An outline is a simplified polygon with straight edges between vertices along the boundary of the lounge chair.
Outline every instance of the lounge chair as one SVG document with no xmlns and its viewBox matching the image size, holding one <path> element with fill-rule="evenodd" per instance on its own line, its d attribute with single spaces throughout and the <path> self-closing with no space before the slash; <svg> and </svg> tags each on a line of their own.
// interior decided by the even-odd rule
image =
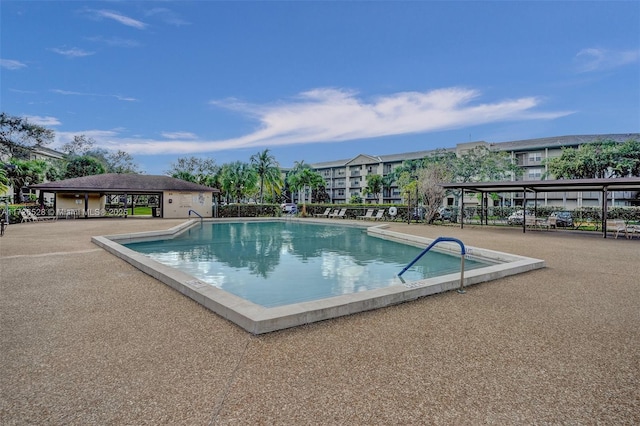
<svg viewBox="0 0 640 426">
<path fill-rule="evenodd" d="M 367 209 L 365 215 L 355 217 L 358 219 L 364 219 L 362 220 L 368 219 L 372 219 L 373 217 L 373 215 L 374 209 Z"/>
<path fill-rule="evenodd" d="M 525 219 L 525 225 L 526 227 L 530 227 L 535 229 L 540 227 L 540 223 L 539 219 L 534 216 L 526 216 Z"/>
<path fill-rule="evenodd" d="M 320 214 L 316 214 L 313 216 L 318 217 L 329 217 L 329 216 L 331 212 L 331 208 L 327 208 L 324 213 Z"/>
<path fill-rule="evenodd" d="M 627 225 L 627 228 L 628 238 L 631 239 L 637 234 L 640 239 L 640 225 Z"/>
<path fill-rule="evenodd" d="M 335 212 L 329 215 L 329 217 L 334 218 L 344 218 L 347 210 L 345 207 L 344 209 L 342 209 L 337 213 Z"/>
<path fill-rule="evenodd" d="M 629 238 L 629 233 L 628 233 L 626 224 L 624 220 L 606 220 L 606 232 L 614 232 L 616 240 L 621 233 L 625 234 L 625 238 Z"/>
<path fill-rule="evenodd" d="M 381 220 L 383 218 L 385 211 L 385 209 L 379 209 L 376 214 L 373 218 L 373 219 L 377 221 L 377 220 Z"/>
<path fill-rule="evenodd" d="M 539 226 L 542 227 L 549 229 L 554 228 L 552 229 L 557 229 L 557 217 L 555 216 L 549 216 L 546 220 L 539 222 Z"/>
<path fill-rule="evenodd" d="M 31 211 L 27 209 L 21 209 L 20 212 L 21 218 L 22 216 L 21 222 L 30 222 L 37 221 L 37 217 L 31 213 Z"/>
</svg>

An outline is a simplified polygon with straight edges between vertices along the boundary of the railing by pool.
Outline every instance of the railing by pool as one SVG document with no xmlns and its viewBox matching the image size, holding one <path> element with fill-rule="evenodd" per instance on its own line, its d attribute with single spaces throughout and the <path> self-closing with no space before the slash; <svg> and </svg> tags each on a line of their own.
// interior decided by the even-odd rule
<svg viewBox="0 0 640 426">
<path fill-rule="evenodd" d="M 189 218 L 191 215 L 191 213 L 195 214 L 197 216 L 201 219 L 201 225 L 203 222 L 203 218 L 199 213 L 195 211 L 190 209 L 188 212 Z"/>
<path fill-rule="evenodd" d="M 464 244 L 461 240 L 451 237 L 438 237 L 428 246 L 398 274 L 399 277 L 418 261 L 422 257 L 433 247 L 440 242 L 454 242 L 460 245 L 461 249 L 461 268 L 460 287 L 457 291 L 462 294 L 465 293 L 464 286 L 464 266 L 466 251 Z"/>
</svg>

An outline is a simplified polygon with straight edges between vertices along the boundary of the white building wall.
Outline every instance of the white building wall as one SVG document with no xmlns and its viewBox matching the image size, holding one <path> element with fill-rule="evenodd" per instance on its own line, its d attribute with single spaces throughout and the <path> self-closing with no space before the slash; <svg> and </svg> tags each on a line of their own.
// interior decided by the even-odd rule
<svg viewBox="0 0 640 426">
<path fill-rule="evenodd" d="M 189 210 L 193 210 L 203 217 L 212 217 L 212 211 L 213 197 L 211 192 L 189 192 L 165 191 L 163 195 L 162 213 L 162 217 L 167 218 L 189 218 Z M 197 216 L 192 214 L 192 218 Z"/>
</svg>

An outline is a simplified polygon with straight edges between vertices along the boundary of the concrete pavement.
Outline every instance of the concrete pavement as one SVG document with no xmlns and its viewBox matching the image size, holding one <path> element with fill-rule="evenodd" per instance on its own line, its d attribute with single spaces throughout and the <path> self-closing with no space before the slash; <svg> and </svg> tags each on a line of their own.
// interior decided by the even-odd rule
<svg viewBox="0 0 640 426">
<path fill-rule="evenodd" d="M 255 337 L 92 244 L 90 236 L 170 228 L 182 220 L 132 219 L 76 220 L 11 225 L 0 240 L 0 424 L 7 425 L 167 424 L 176 425 L 237 424 L 513 424 L 567 423 L 574 424 L 640 424 L 640 239 L 603 239 L 600 234 L 534 231 L 523 234 L 520 229 L 471 226 L 458 227 L 392 224 L 390 229 L 428 237 L 449 236 L 462 239 L 466 244 L 544 259 L 548 268 L 475 286 L 464 295 L 451 292 L 399 305 Z"/>
</svg>

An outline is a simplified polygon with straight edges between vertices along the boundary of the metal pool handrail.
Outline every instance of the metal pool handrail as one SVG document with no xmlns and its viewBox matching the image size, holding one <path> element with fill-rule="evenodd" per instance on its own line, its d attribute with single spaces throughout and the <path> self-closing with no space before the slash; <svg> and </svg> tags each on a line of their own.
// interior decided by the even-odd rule
<svg viewBox="0 0 640 426">
<path fill-rule="evenodd" d="M 201 225 L 203 222 L 203 217 L 197 212 L 191 209 L 188 211 L 188 215 L 191 216 L 191 213 L 193 213 L 198 216 L 201 220 Z"/>
<path fill-rule="evenodd" d="M 457 291 L 460 293 L 465 293 L 464 286 L 464 263 L 465 259 L 466 251 L 464 244 L 461 240 L 451 237 L 438 237 L 428 246 L 412 261 L 397 275 L 400 277 L 407 270 L 412 266 L 435 245 L 440 242 L 454 242 L 459 244 L 461 248 L 461 270 L 460 287 Z"/>
</svg>

